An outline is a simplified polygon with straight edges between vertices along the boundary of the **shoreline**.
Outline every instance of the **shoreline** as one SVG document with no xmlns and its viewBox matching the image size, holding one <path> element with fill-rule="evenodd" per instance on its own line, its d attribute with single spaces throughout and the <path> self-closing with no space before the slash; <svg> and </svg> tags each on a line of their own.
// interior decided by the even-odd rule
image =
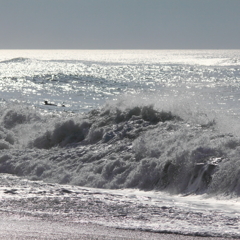
<svg viewBox="0 0 240 240">
<path fill-rule="evenodd" d="M 40 181 L 31 181 L 14 176 L 5 174 L 0 174 L 1 185 L 0 190 L 0 239 L 70 239 L 100 239 L 115 240 L 126 239 L 153 240 L 157 239 L 170 240 L 188 240 L 193 239 L 197 240 L 210 239 L 214 240 L 233 239 L 239 238 L 238 225 L 239 219 L 238 214 L 233 218 L 229 218 L 238 205 L 232 207 L 227 205 L 228 209 L 220 213 L 215 210 L 213 215 L 209 210 L 213 209 L 212 202 L 200 202 L 196 199 L 185 199 L 162 194 L 157 195 L 133 190 L 129 191 L 94 189 L 75 186 L 44 183 Z M 216 209 L 225 208 L 225 204 L 214 201 L 214 205 Z M 210 237 L 203 235 L 208 233 L 219 237 Z M 151 228 L 154 223 L 155 228 Z"/>
<path fill-rule="evenodd" d="M 201 240 L 205 239 L 214 240 L 232 239 L 234 238 L 211 237 L 192 236 L 176 234 L 166 233 L 160 233 L 148 232 L 137 230 L 128 230 L 117 228 L 108 227 L 90 223 L 77 223 L 65 221 L 46 220 L 35 217 L 30 216 L 22 216 L 18 214 L 12 214 L 4 212 L 0 212 L 0 239 L 5 240 L 12 239 L 10 240 L 39 239 L 51 239 L 49 240 L 58 239 L 66 239 L 73 240 L 77 239 L 82 240 L 140 240 L 155 240 L 159 239 L 164 240 L 191 240 L 189 239 Z"/>
</svg>

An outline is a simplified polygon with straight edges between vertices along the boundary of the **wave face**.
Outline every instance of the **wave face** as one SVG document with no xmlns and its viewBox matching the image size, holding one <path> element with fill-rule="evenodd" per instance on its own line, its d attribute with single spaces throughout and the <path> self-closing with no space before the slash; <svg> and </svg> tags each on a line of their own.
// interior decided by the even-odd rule
<svg viewBox="0 0 240 240">
<path fill-rule="evenodd" d="M 218 122 L 211 118 L 198 124 L 189 121 L 171 111 L 157 110 L 152 106 L 146 105 L 137 105 L 127 106 L 119 102 L 115 104 L 109 104 L 99 110 L 93 110 L 88 113 L 68 115 L 70 113 L 60 114 L 43 114 L 32 108 L 18 106 L 6 106 L 1 108 L 0 146 L 1 150 L 0 161 L 0 172 L 23 176 L 33 180 L 38 180 L 91 187 L 116 189 L 123 188 L 136 188 L 146 190 L 159 190 L 177 194 L 202 194 L 240 196 L 239 163 L 240 139 L 232 134 L 219 132 Z"/>
</svg>

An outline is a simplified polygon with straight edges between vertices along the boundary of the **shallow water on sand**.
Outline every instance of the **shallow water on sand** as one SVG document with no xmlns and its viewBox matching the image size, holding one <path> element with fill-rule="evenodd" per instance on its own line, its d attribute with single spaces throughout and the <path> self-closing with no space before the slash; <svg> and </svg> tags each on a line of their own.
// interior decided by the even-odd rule
<svg viewBox="0 0 240 240">
<path fill-rule="evenodd" d="M 50 221 L 63 223 L 67 221 L 69 223 L 87 224 L 89 223 L 109 227 L 132 230 L 140 230 L 145 232 L 170 233 L 198 236 L 233 237 L 240 237 L 239 232 L 239 226 L 240 212 L 235 210 L 239 208 L 239 202 L 235 200 L 226 201 L 193 196 L 191 197 L 175 196 L 158 192 L 147 192 L 136 190 L 127 189 L 123 190 L 106 190 L 65 185 L 51 184 L 40 182 L 35 182 L 29 181 L 8 175 L 1 175 L 1 186 L 0 191 L 1 209 L 1 213 L 19 216 L 22 220 L 36 218 L 46 222 Z"/>
</svg>

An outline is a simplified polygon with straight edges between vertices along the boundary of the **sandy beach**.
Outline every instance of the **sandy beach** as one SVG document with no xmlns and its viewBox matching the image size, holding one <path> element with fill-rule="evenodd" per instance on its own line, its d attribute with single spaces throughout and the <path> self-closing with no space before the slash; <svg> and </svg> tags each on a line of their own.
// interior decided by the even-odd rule
<svg viewBox="0 0 240 240">
<path fill-rule="evenodd" d="M 157 239 L 170 240 L 188 240 L 193 239 L 197 240 L 203 239 L 220 240 L 224 238 L 190 236 L 182 235 L 155 233 L 141 231 L 127 230 L 112 228 L 98 225 L 94 224 L 85 223 L 81 223 L 50 221 L 40 219 L 32 217 L 28 217 L 12 214 L 4 213 L 0 213 L 1 218 L 0 221 L 0 239 L 5 240 L 10 240 L 39 239 L 70 239 L 68 240 L 79 239 L 106 240 L 141 239 L 149 239 L 153 240 Z"/>
</svg>

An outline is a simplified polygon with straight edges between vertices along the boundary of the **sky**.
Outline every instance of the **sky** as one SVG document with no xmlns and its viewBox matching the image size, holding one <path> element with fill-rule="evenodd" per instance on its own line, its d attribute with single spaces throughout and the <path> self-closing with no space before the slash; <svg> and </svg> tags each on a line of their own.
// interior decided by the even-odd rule
<svg viewBox="0 0 240 240">
<path fill-rule="evenodd" d="M 240 49 L 240 0 L 0 0 L 0 49 Z"/>
</svg>

